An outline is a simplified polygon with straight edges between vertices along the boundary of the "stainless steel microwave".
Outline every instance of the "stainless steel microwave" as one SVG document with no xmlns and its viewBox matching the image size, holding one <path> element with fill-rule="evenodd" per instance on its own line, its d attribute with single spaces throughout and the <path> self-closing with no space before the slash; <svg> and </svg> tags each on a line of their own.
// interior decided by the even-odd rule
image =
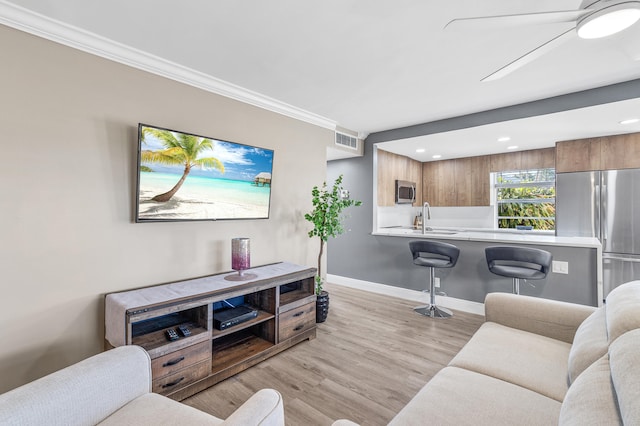
<svg viewBox="0 0 640 426">
<path fill-rule="evenodd" d="M 416 183 L 407 181 L 400 180 L 396 180 L 395 185 L 395 204 L 413 204 L 416 199 Z"/>
</svg>

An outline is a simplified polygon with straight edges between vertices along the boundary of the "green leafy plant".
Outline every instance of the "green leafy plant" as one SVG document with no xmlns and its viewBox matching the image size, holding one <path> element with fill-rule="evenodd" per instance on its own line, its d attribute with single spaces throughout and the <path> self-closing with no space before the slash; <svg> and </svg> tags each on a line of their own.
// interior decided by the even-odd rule
<svg viewBox="0 0 640 426">
<path fill-rule="evenodd" d="M 328 188 L 325 181 L 320 189 L 315 185 L 312 190 L 312 198 L 313 210 L 304 216 L 306 220 L 312 223 L 315 227 L 308 234 L 310 238 L 318 237 L 320 241 L 317 274 L 315 280 L 316 285 L 315 288 L 316 294 L 320 294 L 322 290 L 321 260 L 324 250 L 325 243 L 331 237 L 335 237 L 345 232 L 342 223 L 345 216 L 342 213 L 344 209 L 353 206 L 360 206 L 363 202 L 342 197 L 343 189 L 342 185 L 343 175 L 340 175 L 335 181 L 332 187 Z"/>
<path fill-rule="evenodd" d="M 534 203 L 530 200 L 542 200 L 555 197 L 555 188 L 551 187 L 547 188 L 543 187 L 523 187 L 519 188 L 504 188 L 500 189 L 499 200 L 505 201 L 509 200 L 511 202 L 505 202 L 500 204 L 498 213 L 499 217 L 520 217 L 523 219 L 499 219 L 499 228 L 514 228 L 518 225 L 528 225 L 538 230 L 551 230 L 555 229 L 555 205 L 551 203 L 540 202 Z"/>
</svg>

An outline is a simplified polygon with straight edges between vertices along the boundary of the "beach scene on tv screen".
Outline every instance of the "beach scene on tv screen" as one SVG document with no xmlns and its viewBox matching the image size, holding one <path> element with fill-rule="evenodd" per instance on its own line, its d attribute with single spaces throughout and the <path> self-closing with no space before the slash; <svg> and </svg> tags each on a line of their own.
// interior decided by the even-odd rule
<svg viewBox="0 0 640 426">
<path fill-rule="evenodd" d="M 139 130 L 140 146 L 138 220 L 206 220 L 268 218 L 273 160 L 273 151 L 251 146 L 141 125 Z"/>
</svg>

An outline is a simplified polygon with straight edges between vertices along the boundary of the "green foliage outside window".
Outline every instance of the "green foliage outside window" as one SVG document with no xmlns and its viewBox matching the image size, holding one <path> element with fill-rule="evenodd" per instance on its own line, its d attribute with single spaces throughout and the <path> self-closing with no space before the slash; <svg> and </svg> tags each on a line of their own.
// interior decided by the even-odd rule
<svg viewBox="0 0 640 426">
<path fill-rule="evenodd" d="M 529 226 L 536 230 L 555 230 L 555 191 L 553 169 L 545 169 L 536 171 L 525 171 L 518 174 L 513 173 L 508 176 L 497 176 L 498 228 L 514 228 L 518 225 Z"/>
</svg>

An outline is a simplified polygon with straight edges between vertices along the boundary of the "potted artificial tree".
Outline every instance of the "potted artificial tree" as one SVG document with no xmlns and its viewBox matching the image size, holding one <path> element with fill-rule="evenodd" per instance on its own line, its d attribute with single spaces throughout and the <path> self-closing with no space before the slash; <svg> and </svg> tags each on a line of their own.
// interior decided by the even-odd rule
<svg viewBox="0 0 640 426">
<path fill-rule="evenodd" d="M 318 237 L 320 241 L 320 245 L 318 257 L 317 274 L 315 278 L 315 292 L 317 297 L 316 316 L 317 322 L 325 322 L 328 313 L 329 297 L 327 291 L 323 290 L 323 283 L 321 267 L 321 261 L 324 250 L 325 243 L 331 237 L 336 237 L 344 232 L 342 221 L 344 217 L 341 213 L 346 208 L 352 206 L 359 206 L 363 203 L 359 201 L 349 199 L 348 192 L 344 191 L 342 187 L 343 175 L 340 175 L 335 181 L 332 188 L 328 188 L 325 181 L 320 189 L 315 185 L 312 190 L 312 198 L 313 210 L 309 213 L 305 214 L 305 219 L 313 223 L 314 227 L 308 234 L 310 238 Z"/>
</svg>

